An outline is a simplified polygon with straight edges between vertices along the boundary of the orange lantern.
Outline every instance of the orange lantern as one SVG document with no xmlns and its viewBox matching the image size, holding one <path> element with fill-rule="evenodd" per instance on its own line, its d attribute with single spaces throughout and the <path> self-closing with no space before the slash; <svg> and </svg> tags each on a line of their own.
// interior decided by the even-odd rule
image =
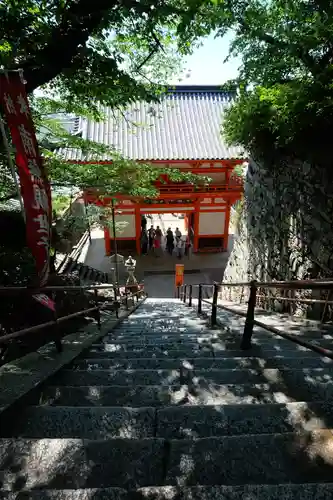
<svg viewBox="0 0 333 500">
<path fill-rule="evenodd" d="M 184 283 L 184 264 L 176 264 L 175 269 L 175 286 L 176 288 L 183 285 Z"/>
</svg>

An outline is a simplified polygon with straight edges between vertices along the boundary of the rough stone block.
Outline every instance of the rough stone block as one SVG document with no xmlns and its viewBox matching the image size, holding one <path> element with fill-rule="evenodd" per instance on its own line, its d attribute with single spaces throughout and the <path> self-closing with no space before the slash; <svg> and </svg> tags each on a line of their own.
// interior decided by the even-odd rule
<svg viewBox="0 0 333 500">
<path fill-rule="evenodd" d="M 99 386 L 77 387 L 50 387 L 44 390 L 42 396 L 42 402 L 54 405 L 64 406 L 68 405 L 75 406 L 129 406 L 137 408 L 140 407 L 157 407 L 167 405 L 182 404 L 187 401 L 187 387 L 177 385 L 173 386 L 135 386 L 131 387 L 121 386 Z"/>
<path fill-rule="evenodd" d="M 333 436 L 330 430 L 309 433 L 274 435 L 270 434 L 217 438 L 207 438 L 195 440 L 175 440 L 171 441 L 169 464 L 164 484 L 181 486 L 212 485 L 266 484 L 317 482 L 330 482 L 332 478 L 332 454 Z"/>
<path fill-rule="evenodd" d="M 106 370 L 84 371 L 86 370 L 62 370 L 58 377 L 56 382 L 61 385 L 80 386 L 103 385 L 121 385 L 131 387 L 137 385 L 162 385 L 167 386 L 181 383 L 180 382 L 180 374 L 178 370 L 114 370 L 113 372 Z"/>
<path fill-rule="evenodd" d="M 125 345 L 120 349 L 116 349 L 114 345 L 104 344 L 102 346 L 98 345 L 89 351 L 88 356 L 94 357 L 111 358 L 138 358 L 142 357 L 145 358 L 149 357 L 150 358 L 154 357 L 163 358 L 202 357 L 209 357 L 213 355 L 211 349 L 203 349 L 199 347 L 195 349 L 190 348 L 186 348 L 182 346 L 177 346 L 173 349 L 165 349 L 163 346 L 157 347 L 150 346 L 133 349 L 128 349 Z"/>
<path fill-rule="evenodd" d="M 119 488 L 91 489 L 83 489 L 53 490 L 55 489 L 35 490 L 26 491 L 19 493 L 8 493 L 9 496 L 3 497 L 7 500 L 127 500 L 128 496 L 128 492 L 126 490 Z M 0 492 L 0 494 L 0 500 L 2 497 Z"/>
<path fill-rule="evenodd" d="M 328 483 L 326 484 L 292 484 L 270 485 L 224 486 L 208 486 L 186 487 L 178 488 L 169 486 L 161 487 L 150 487 L 142 488 L 137 491 L 136 500 L 282 500 L 331 500 L 333 497 L 333 484 Z"/>
<path fill-rule="evenodd" d="M 118 486 L 129 488 L 136 488 L 140 486 L 149 485 L 162 484 L 163 479 L 164 441 L 159 439 L 146 439 L 137 441 L 126 439 L 119 439 L 110 441 L 91 441 L 86 443 L 87 449 L 87 458 L 90 463 L 96 464 L 87 483 L 87 487 L 97 487 Z"/>
<path fill-rule="evenodd" d="M 73 364 L 75 368 L 88 370 L 111 369 L 178 369 L 183 366 L 194 369 L 242 369 L 247 368 L 251 369 L 272 368 L 293 368 L 297 369 L 304 368 L 333 368 L 333 361 L 327 358 L 315 357 L 299 357 L 291 358 L 275 357 L 271 358 L 267 357 L 251 357 L 247 356 L 230 358 L 232 357 L 199 358 L 185 357 L 184 359 L 167 357 L 169 358 L 149 357 L 144 358 L 120 359 L 116 360 L 108 358 L 91 358 L 87 357 L 85 360 L 79 360 Z"/>
<path fill-rule="evenodd" d="M 29 438 L 64 438 L 109 439 L 119 437 L 138 439 L 154 436 L 154 426 L 155 412 L 153 408 L 145 408 L 135 409 L 131 408 L 111 407 L 102 408 L 94 407 L 62 407 L 40 406 L 31 406 L 22 412 L 15 423 L 13 423 L 13 429 L 7 429 L 2 432 L 13 432 L 14 435 L 18 435 Z"/>
<path fill-rule="evenodd" d="M 43 489 L 84 488 L 91 468 L 87 461 L 84 448 L 83 441 L 79 439 L 34 439 L 10 438 L 8 439 L 0 439 L 0 481 L 2 490 L 13 491 L 36 488 Z"/>
<path fill-rule="evenodd" d="M 117 439 L 106 441 L 85 441 L 77 439 L 14 439 L 0 439 L 0 478 L 2 491 L 16 491 L 34 489 L 58 489 L 106 488 L 110 487 L 129 488 L 135 489 L 141 486 L 148 486 L 162 483 L 164 442 L 157 439 L 134 440 L 126 439 Z"/>
<path fill-rule="evenodd" d="M 332 405 L 325 403 L 308 403 L 295 402 L 284 404 L 244 405 L 233 405 L 195 406 L 165 408 L 157 411 L 157 436 L 169 439 L 174 439 L 210 437 L 271 433 L 280 433 L 324 428 L 328 425 L 333 427 Z"/>
</svg>

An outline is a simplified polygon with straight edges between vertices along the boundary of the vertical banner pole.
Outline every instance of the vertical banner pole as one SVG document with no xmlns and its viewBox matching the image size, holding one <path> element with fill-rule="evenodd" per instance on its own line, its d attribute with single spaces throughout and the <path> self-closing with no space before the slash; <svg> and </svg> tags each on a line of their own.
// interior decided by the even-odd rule
<svg viewBox="0 0 333 500">
<path fill-rule="evenodd" d="M 113 233 L 114 249 L 116 260 L 115 266 L 116 274 L 116 280 L 118 286 L 119 284 L 119 276 L 118 257 L 118 253 L 116 237 L 116 233 L 115 214 L 115 210 L 114 201 L 113 197 L 111 201 L 112 213 L 112 227 Z"/>
</svg>

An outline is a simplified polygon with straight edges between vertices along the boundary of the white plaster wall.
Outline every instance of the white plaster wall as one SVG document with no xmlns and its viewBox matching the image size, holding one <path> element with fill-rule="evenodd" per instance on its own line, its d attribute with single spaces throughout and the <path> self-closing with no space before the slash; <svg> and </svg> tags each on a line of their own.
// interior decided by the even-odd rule
<svg viewBox="0 0 333 500">
<path fill-rule="evenodd" d="M 115 214 L 116 232 L 116 238 L 128 238 L 136 236 L 135 225 L 135 214 Z M 113 233 L 110 227 L 110 237 L 113 238 Z"/>
<path fill-rule="evenodd" d="M 208 235 L 223 234 L 225 225 L 225 212 L 218 212 L 216 213 L 212 212 L 206 213 L 199 213 L 199 235 Z"/>
</svg>

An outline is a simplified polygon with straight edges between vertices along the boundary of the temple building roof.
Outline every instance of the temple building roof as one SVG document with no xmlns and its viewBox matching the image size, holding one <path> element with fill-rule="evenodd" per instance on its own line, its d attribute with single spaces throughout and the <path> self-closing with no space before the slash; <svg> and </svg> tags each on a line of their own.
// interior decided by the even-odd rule
<svg viewBox="0 0 333 500">
<path fill-rule="evenodd" d="M 125 157 L 135 160 L 208 160 L 244 158 L 243 149 L 236 147 L 228 147 L 222 135 L 223 117 L 225 112 L 230 106 L 233 100 L 232 94 L 223 91 L 217 86 L 176 86 L 163 96 L 160 103 L 135 102 L 122 111 L 108 108 L 104 109 L 106 120 L 99 122 L 83 119 L 78 120 L 76 132 L 82 134 L 83 139 L 89 139 L 106 145 L 113 146 Z M 66 160 L 89 161 L 79 150 L 59 150 Z M 102 155 L 100 161 L 112 160 L 106 155 Z"/>
</svg>

